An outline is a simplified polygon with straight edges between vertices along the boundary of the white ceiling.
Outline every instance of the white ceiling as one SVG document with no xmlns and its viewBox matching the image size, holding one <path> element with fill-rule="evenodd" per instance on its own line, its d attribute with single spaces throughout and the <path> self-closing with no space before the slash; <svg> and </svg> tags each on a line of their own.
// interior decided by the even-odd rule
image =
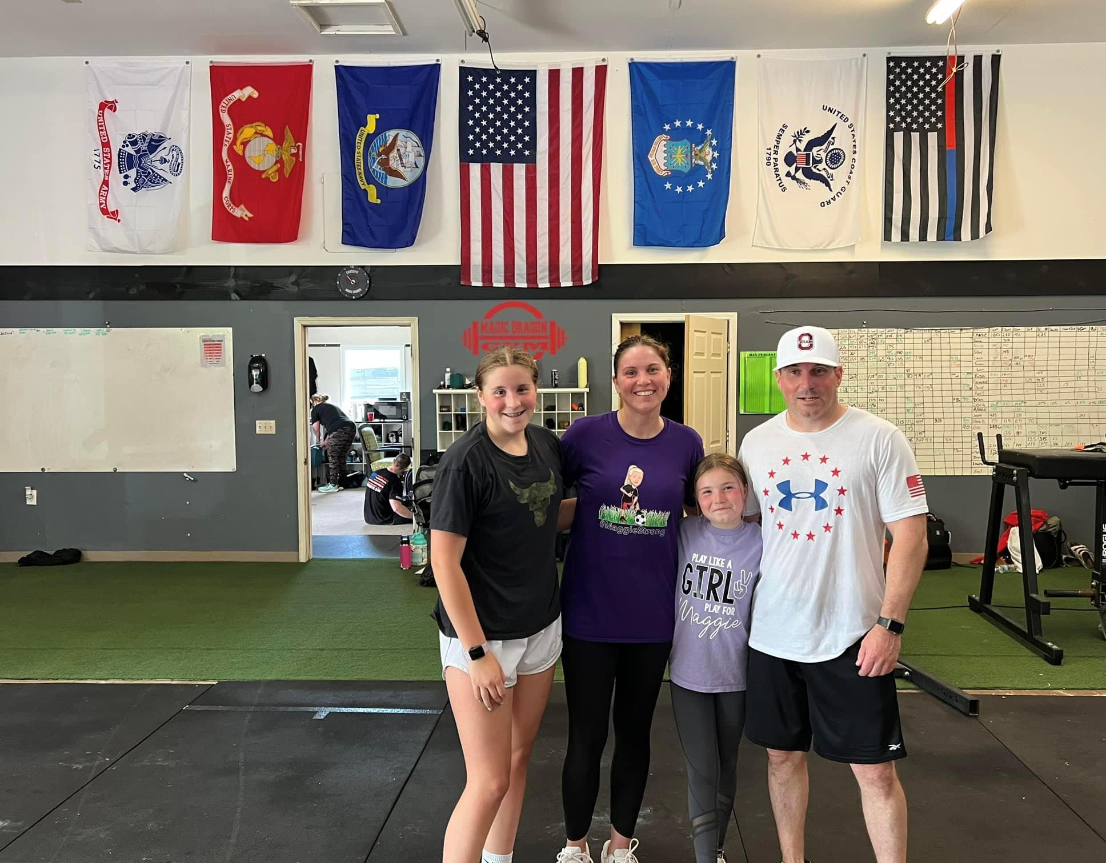
<svg viewBox="0 0 1106 863">
<path fill-rule="evenodd" d="M 478 0 L 497 52 L 659 51 L 933 46 L 945 41 L 947 30 L 925 24 L 924 15 L 932 0 Z M 406 37 L 321 36 L 284 0 L 84 0 L 81 4 L 52 0 L 2 0 L 0 7 L 0 56 L 108 56 L 405 53 L 458 53 L 487 50 L 474 38 L 466 39 L 453 0 L 392 0 Z M 1022 43 L 1106 42 L 1106 0 L 967 0 L 958 29 L 961 44 L 1007 46 Z"/>
</svg>

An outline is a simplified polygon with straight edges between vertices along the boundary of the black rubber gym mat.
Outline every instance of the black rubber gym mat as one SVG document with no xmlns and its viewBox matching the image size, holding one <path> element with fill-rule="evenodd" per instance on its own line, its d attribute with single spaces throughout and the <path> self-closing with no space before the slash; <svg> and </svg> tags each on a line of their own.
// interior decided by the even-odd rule
<svg viewBox="0 0 1106 863">
<path fill-rule="evenodd" d="M 913 863 L 970 860 L 974 863 L 1010 863 L 1014 861 L 1064 861 L 1068 863 L 1099 863 L 1106 858 L 1106 844 L 1076 816 L 1028 769 L 975 719 L 964 717 L 926 694 L 900 693 L 900 708 L 908 758 L 897 762 L 909 809 L 909 858 Z M 811 790 L 807 824 L 807 856 L 816 863 L 873 859 L 861 811 L 859 793 L 849 767 L 810 755 Z M 751 861 L 778 861 L 779 851 L 767 789 L 765 752 L 745 741 L 739 769 L 737 816 Z M 983 705 L 980 720 L 987 716 L 987 705 Z"/>
<path fill-rule="evenodd" d="M 130 684 L 49 684 L 0 684 L 0 849 L 4 848 L 92 778 L 112 766 L 116 760 L 208 688 L 208 684 L 158 685 Z"/>
<path fill-rule="evenodd" d="M 440 859 L 444 829 L 465 782 L 464 764 L 452 715 L 447 709 L 369 858 L 369 863 L 390 863 L 395 860 L 432 861 Z M 675 727 L 667 685 L 662 689 L 653 726 L 651 769 L 636 836 L 641 842 L 638 853 L 642 861 L 681 861 L 694 859 L 690 836 L 683 755 Z M 520 861 L 552 861 L 565 842 L 561 796 L 561 774 L 568 727 L 563 685 L 555 683 L 531 760 L 526 795 L 514 857 Z M 598 861 L 603 841 L 609 837 L 609 772 L 613 741 L 612 729 L 602 764 L 602 780 L 589 842 L 593 860 Z M 732 823 L 726 845 L 729 863 L 747 863 L 737 828 Z"/>
<path fill-rule="evenodd" d="M 444 682 L 325 681 L 230 681 L 215 684 L 194 701 L 193 707 L 234 706 L 252 707 L 385 708 L 442 711 L 448 701 Z"/>
<path fill-rule="evenodd" d="M 994 735 L 1068 806 L 1106 841 L 1106 697 L 1085 696 L 1065 697 L 1019 696 L 984 696 L 981 700 L 980 722 Z"/>
<path fill-rule="evenodd" d="M 176 862 L 189 860 L 234 863 L 286 861 L 362 863 L 440 715 L 336 713 L 317 720 L 313 712 L 266 710 L 263 705 L 256 710 L 184 710 L 51 815 L 0 853 L 3 863 L 90 863 L 110 860 Z M 295 684 L 277 687 L 291 706 L 312 698 L 310 692 L 295 693 Z M 347 692 L 346 703 L 374 700 Z"/>
</svg>

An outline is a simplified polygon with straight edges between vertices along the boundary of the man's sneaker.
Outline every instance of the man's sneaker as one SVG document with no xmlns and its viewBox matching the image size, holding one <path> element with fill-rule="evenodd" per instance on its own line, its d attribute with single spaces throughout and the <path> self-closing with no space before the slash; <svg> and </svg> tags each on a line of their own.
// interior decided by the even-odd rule
<svg viewBox="0 0 1106 863">
<path fill-rule="evenodd" d="M 639 844 L 639 839 L 633 838 L 628 849 L 617 849 L 608 855 L 608 848 L 611 840 L 607 840 L 603 845 L 600 858 L 600 863 L 639 863 L 638 859 L 634 853 Z"/>
<path fill-rule="evenodd" d="M 586 843 L 583 849 L 573 846 L 566 846 L 559 852 L 556 859 L 556 863 L 592 863 L 589 850 Z"/>
<path fill-rule="evenodd" d="M 327 484 L 318 488 L 318 492 L 323 493 L 332 493 L 337 492 L 341 490 L 339 486 L 331 484 Z"/>
</svg>

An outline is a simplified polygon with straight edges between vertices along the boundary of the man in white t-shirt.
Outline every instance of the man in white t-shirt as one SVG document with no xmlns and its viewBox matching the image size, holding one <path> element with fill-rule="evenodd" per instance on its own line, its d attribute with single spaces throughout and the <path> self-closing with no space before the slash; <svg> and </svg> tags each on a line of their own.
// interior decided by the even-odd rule
<svg viewBox="0 0 1106 863">
<path fill-rule="evenodd" d="M 905 436 L 890 423 L 863 410 L 841 404 L 836 395 L 843 375 L 837 345 L 828 330 L 808 325 L 786 332 L 778 344 L 776 378 L 788 409 L 745 435 L 739 456 L 750 477 L 746 516 L 760 515 L 763 538 L 762 576 L 755 591 L 750 633 L 746 737 L 768 749 L 770 794 L 784 863 L 802 863 L 808 792 L 807 753 L 811 747 L 824 758 L 850 764 L 859 784 L 866 824 L 878 863 L 906 861 L 907 833 L 906 801 L 893 761 L 905 756 L 893 676 L 906 615 L 925 562 L 927 500 L 915 459 Z M 884 574 L 883 563 L 885 529 L 894 537 Z"/>
</svg>

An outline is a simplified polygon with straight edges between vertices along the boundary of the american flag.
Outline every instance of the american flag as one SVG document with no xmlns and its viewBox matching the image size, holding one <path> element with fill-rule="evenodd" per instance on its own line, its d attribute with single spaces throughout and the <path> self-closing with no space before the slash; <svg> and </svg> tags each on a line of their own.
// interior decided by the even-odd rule
<svg viewBox="0 0 1106 863">
<path fill-rule="evenodd" d="M 997 123 L 1000 57 L 999 53 L 939 57 L 888 57 L 887 62 L 887 125 L 885 171 L 884 242 L 963 241 L 980 239 L 992 230 L 991 218 L 996 127 Z"/>
<path fill-rule="evenodd" d="M 598 277 L 598 246 L 606 64 L 502 71 L 462 65 L 459 76 L 459 137 L 461 229 L 461 284 L 477 286 L 542 287 L 590 284 Z"/>
<path fill-rule="evenodd" d="M 924 484 L 921 475 L 913 475 L 906 478 L 906 486 L 911 497 L 923 497 L 925 494 Z"/>
</svg>

